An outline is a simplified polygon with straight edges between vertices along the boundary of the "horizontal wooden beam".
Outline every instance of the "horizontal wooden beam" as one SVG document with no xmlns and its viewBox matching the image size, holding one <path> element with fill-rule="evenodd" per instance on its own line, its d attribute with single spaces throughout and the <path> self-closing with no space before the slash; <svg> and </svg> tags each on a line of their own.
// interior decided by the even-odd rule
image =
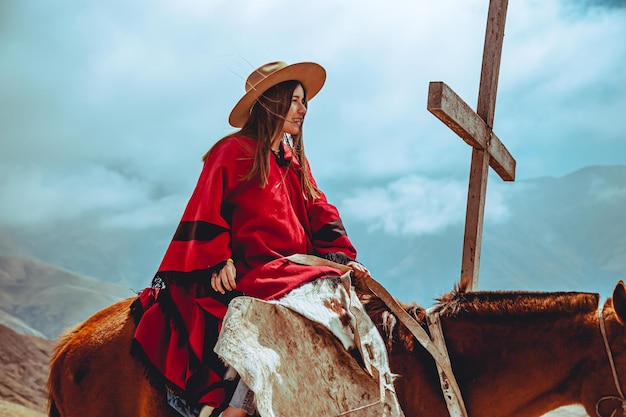
<svg viewBox="0 0 626 417">
<path fill-rule="evenodd" d="M 474 148 L 487 151 L 490 157 L 490 165 L 504 181 L 515 181 L 515 175 L 516 161 L 485 121 L 447 85 L 442 82 L 430 82 L 429 88 L 427 109 L 451 129 L 467 143 Z"/>
</svg>

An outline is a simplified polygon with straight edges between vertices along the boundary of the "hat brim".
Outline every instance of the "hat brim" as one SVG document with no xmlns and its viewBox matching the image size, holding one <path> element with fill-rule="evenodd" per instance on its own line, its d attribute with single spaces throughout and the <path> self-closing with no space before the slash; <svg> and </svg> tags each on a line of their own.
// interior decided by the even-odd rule
<svg viewBox="0 0 626 417">
<path fill-rule="evenodd" d="M 306 92 L 307 100 L 312 99 L 321 89 L 325 82 L 326 76 L 326 72 L 323 67 L 318 64 L 311 62 L 303 62 L 289 65 L 274 72 L 250 89 L 236 104 L 230 114 L 229 119 L 229 124 L 234 127 L 239 128 L 244 125 L 250 113 L 251 108 L 255 102 L 267 89 L 284 81 L 295 80 L 301 83 Z"/>
</svg>

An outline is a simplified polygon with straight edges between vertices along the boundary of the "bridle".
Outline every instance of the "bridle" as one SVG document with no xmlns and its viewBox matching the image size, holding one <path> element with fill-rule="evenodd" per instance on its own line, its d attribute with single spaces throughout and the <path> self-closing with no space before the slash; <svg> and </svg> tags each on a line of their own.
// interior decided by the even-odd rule
<svg viewBox="0 0 626 417">
<path fill-rule="evenodd" d="M 598 309 L 598 314 L 599 324 L 611 370 L 618 396 L 613 395 L 601 397 L 596 404 L 596 413 L 598 417 L 603 417 L 600 413 L 600 405 L 605 401 L 618 401 L 621 403 L 622 417 L 626 417 L 626 399 L 623 393 L 617 372 L 613 356 L 608 339 L 606 330 L 605 321 L 603 314 L 603 304 L 600 302 Z M 615 410 L 611 413 L 610 417 L 614 417 L 618 415 L 619 408 L 615 408 Z"/>
</svg>

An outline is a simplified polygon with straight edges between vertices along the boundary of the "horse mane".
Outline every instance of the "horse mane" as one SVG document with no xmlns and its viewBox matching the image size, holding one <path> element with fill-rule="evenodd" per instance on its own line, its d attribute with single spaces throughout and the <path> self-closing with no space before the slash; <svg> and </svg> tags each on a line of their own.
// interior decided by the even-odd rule
<svg viewBox="0 0 626 417">
<path fill-rule="evenodd" d="M 531 318 L 569 316 L 579 314 L 587 314 L 597 310 L 599 302 L 599 294 L 582 292 L 541 292 L 519 291 L 487 291 L 467 292 L 456 286 L 453 290 L 439 298 L 432 310 L 444 318 L 456 319 L 478 317 L 488 318 L 525 317 Z M 369 291 L 357 288 L 360 300 L 371 318 L 379 328 L 389 351 L 398 343 L 408 351 L 412 351 L 416 342 L 414 337 L 405 325 L 398 325 L 399 321 L 379 297 Z M 428 332 L 426 321 L 426 309 L 414 303 L 406 304 L 398 302 L 402 308 L 412 317 Z"/>
<path fill-rule="evenodd" d="M 549 317 L 560 316 L 569 316 L 577 314 L 586 314 L 597 309 L 599 301 L 599 294 L 582 292 L 542 292 L 520 291 L 486 291 L 466 292 L 455 288 L 454 290 L 438 299 L 433 309 L 443 317 L 451 318 L 470 317 L 480 316 L 485 317 L 501 317 L 510 316 L 523 317 L 530 316 L 534 318 L 541 316 Z"/>
<path fill-rule="evenodd" d="M 357 288 L 359 299 L 373 322 L 378 327 L 389 352 L 398 345 L 403 346 L 406 351 L 413 351 L 415 340 L 412 334 L 405 325 L 397 325 L 400 323 L 396 315 L 392 313 L 384 302 L 377 296 L 370 291 Z M 424 308 L 414 303 L 408 304 L 399 302 L 397 303 L 428 332 L 426 321 L 426 312 Z"/>
<path fill-rule="evenodd" d="M 53 366 L 55 362 L 62 360 L 62 356 L 64 355 L 64 348 L 71 340 L 75 336 L 76 332 L 80 325 L 78 323 L 60 336 L 51 353 L 49 361 L 50 369 L 46 385 L 46 390 L 48 393 L 48 414 L 52 417 L 60 417 L 60 413 L 50 395 L 53 391 L 53 387 L 59 385 L 60 381 L 63 377 L 63 370 L 58 367 Z"/>
</svg>

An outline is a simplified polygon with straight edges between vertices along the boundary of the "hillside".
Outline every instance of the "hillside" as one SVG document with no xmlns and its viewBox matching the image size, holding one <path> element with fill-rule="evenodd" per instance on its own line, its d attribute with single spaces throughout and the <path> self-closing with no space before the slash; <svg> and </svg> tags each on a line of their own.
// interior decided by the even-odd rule
<svg viewBox="0 0 626 417">
<path fill-rule="evenodd" d="M 44 417 L 48 415 L 40 411 L 36 411 L 14 403 L 0 399 L 0 417 Z"/>
<path fill-rule="evenodd" d="M 0 256 L 0 323 L 5 325 L 21 333 L 55 338 L 66 329 L 84 320 L 93 313 L 119 300 L 133 295 L 132 290 L 91 278 L 78 275 L 42 262 Z"/>
<path fill-rule="evenodd" d="M 21 335 L 0 324 L 0 416 L 33 416 L 45 412 L 47 404 L 47 394 L 45 389 L 47 380 L 49 356 L 54 344 L 52 341 L 31 336 Z"/>
</svg>

